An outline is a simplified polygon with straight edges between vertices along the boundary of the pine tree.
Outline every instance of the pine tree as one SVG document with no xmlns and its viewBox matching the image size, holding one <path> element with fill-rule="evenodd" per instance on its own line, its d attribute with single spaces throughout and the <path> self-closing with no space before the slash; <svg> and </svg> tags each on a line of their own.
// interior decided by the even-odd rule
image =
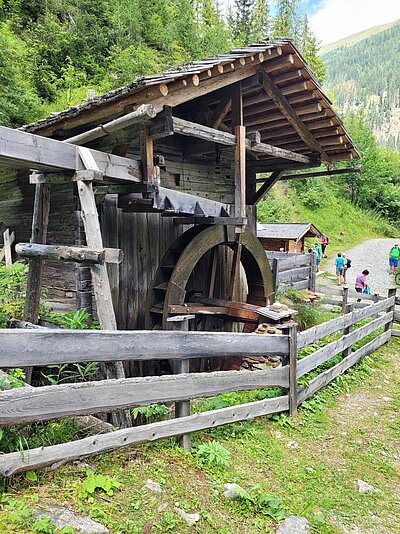
<svg viewBox="0 0 400 534">
<path fill-rule="evenodd" d="M 274 20 L 272 33 L 274 37 L 283 37 L 290 38 L 295 40 L 298 35 L 298 27 L 299 15 L 298 10 L 299 4 L 299 0 L 278 0 L 277 3 L 276 16 Z"/>
<path fill-rule="evenodd" d="M 326 68 L 322 60 L 318 55 L 319 49 L 319 45 L 317 39 L 311 31 L 307 15 L 305 14 L 300 18 L 298 34 L 299 35 L 297 43 L 304 58 L 307 62 L 318 81 L 322 83 L 325 78 Z"/>
<path fill-rule="evenodd" d="M 252 40 L 257 41 L 265 39 L 268 35 L 270 30 L 270 25 L 269 0 L 256 0 L 254 7 L 252 23 Z"/>
<path fill-rule="evenodd" d="M 233 22 L 232 33 L 235 43 L 244 45 L 250 43 L 254 34 L 253 29 L 253 12 L 255 5 L 255 0 L 234 0 L 234 9 L 235 19 Z"/>
</svg>

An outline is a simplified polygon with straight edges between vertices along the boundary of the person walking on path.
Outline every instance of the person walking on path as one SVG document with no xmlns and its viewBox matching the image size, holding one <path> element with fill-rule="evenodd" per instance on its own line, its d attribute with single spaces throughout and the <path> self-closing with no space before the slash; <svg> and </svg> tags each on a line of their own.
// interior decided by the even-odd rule
<svg viewBox="0 0 400 534">
<path fill-rule="evenodd" d="M 397 243 L 391 249 L 389 253 L 389 258 L 390 274 L 396 274 L 396 273 L 398 266 L 400 253 L 400 249 Z"/>
<path fill-rule="evenodd" d="M 364 292 L 367 286 L 367 278 L 366 278 L 369 274 L 369 270 L 363 270 L 361 274 L 357 275 L 355 283 L 355 288 L 356 292 L 360 293 Z M 361 302 L 361 299 L 357 299 L 357 302 Z"/>
<path fill-rule="evenodd" d="M 342 286 L 343 280 L 344 259 L 341 253 L 338 253 L 335 262 L 336 273 L 339 287 L 341 284 Z"/>
<path fill-rule="evenodd" d="M 345 253 L 342 253 L 342 256 L 344 260 L 343 269 L 343 283 L 345 284 L 347 283 L 346 274 L 347 276 L 347 271 L 350 267 L 351 269 L 351 262 L 350 258 L 347 258 Z"/>
<path fill-rule="evenodd" d="M 316 256 L 316 270 L 318 273 L 319 269 L 319 265 L 321 261 L 322 255 L 322 251 L 318 243 L 314 243 L 314 248 Z"/>
<path fill-rule="evenodd" d="M 322 256 L 326 258 L 325 252 L 327 245 L 329 242 L 329 240 L 327 236 L 323 234 L 322 235 L 321 240 Z"/>
</svg>

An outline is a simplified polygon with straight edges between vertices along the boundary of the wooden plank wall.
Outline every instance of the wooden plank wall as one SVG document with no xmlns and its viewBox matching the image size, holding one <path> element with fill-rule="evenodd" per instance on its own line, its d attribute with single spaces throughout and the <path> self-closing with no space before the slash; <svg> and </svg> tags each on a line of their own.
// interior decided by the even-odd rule
<svg viewBox="0 0 400 534">
<path fill-rule="evenodd" d="M 29 184 L 29 176 L 27 172 L 10 169 L 1 169 L 0 174 L 0 235 L 8 227 L 15 232 L 16 242 L 29 242 L 31 234 L 34 195 L 35 191 L 34 186 Z M 69 185 L 52 185 L 48 238 L 48 244 L 73 244 L 74 234 L 73 201 L 72 189 Z M 74 264 L 58 264 L 46 262 L 44 273 L 44 285 L 47 289 L 49 297 L 65 297 L 65 291 L 74 299 L 75 291 Z"/>
</svg>

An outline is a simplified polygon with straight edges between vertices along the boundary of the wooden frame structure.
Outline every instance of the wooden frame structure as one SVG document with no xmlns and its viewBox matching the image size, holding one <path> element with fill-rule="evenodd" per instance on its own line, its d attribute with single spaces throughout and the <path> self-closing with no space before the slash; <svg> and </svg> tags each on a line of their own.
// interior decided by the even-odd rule
<svg viewBox="0 0 400 534">
<path fill-rule="evenodd" d="M 249 263 L 247 242 L 248 228 L 255 228 L 255 205 L 288 170 L 308 169 L 359 157 L 352 141 L 295 46 L 288 40 L 262 42 L 151 77 L 146 77 L 127 86 L 18 130 L 0 127 L 0 187 L 0 204 L 21 242 L 16 249 L 30 264 L 24 320 L 36 323 L 44 274 L 44 261 L 62 261 L 52 272 L 64 284 L 72 262 L 76 265 L 77 292 L 80 305 L 90 306 L 92 286 L 101 328 L 108 331 L 143 329 L 145 321 L 144 303 L 150 291 L 180 294 L 174 304 L 184 306 L 191 291 L 202 293 L 204 310 L 204 297 L 211 299 L 213 309 L 222 308 L 227 321 L 237 320 L 239 312 L 231 303 L 243 287 L 241 264 Z M 190 260 L 189 245 L 178 252 L 173 246 L 178 236 L 192 236 L 187 226 L 207 227 L 220 225 L 227 237 L 209 249 L 203 240 L 204 260 L 179 286 L 165 285 L 166 280 L 182 280 L 180 276 L 166 276 L 158 285 L 154 283 L 158 266 L 177 274 L 180 265 Z M 272 275 L 265 255 L 258 263 L 261 283 L 250 292 L 264 306 L 271 295 Z M 103 368 L 104 377 L 123 379 L 128 366 L 130 374 L 146 374 L 146 365 L 139 362 L 124 364 L 109 358 Z M 184 314 L 168 308 L 163 328 L 172 328 L 171 317 Z M 116 415 L 115 424 L 130 426 L 129 412 Z M 261 188 L 257 191 L 257 173 L 270 174 Z M 28 211 L 33 220 L 30 235 L 27 230 Z M 16 199 L 7 199 L 13 185 Z M 222 252 L 219 246 L 225 242 L 230 250 Z M 161 265 L 166 253 L 172 262 Z M 11 223 L 24 221 L 20 228 Z"/>
</svg>

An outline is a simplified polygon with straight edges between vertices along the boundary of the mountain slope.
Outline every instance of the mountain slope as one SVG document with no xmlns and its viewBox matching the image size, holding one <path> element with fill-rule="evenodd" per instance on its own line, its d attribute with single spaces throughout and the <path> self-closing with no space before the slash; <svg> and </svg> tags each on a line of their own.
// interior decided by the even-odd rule
<svg viewBox="0 0 400 534">
<path fill-rule="evenodd" d="M 364 109 L 369 124 L 378 139 L 379 143 L 395 149 L 400 149 L 400 70 L 398 66 L 398 56 L 400 52 L 400 23 L 398 21 L 390 27 L 373 35 L 353 44 L 342 45 L 321 56 L 327 67 L 327 78 L 324 85 L 327 92 L 332 93 L 336 106 L 344 113 L 353 110 Z"/>
<path fill-rule="evenodd" d="M 334 42 L 321 47 L 320 52 L 321 55 L 327 54 L 329 52 L 342 46 L 349 46 L 390 28 L 395 25 L 400 23 L 400 19 L 392 22 L 376 26 L 362 31 Z"/>
</svg>

